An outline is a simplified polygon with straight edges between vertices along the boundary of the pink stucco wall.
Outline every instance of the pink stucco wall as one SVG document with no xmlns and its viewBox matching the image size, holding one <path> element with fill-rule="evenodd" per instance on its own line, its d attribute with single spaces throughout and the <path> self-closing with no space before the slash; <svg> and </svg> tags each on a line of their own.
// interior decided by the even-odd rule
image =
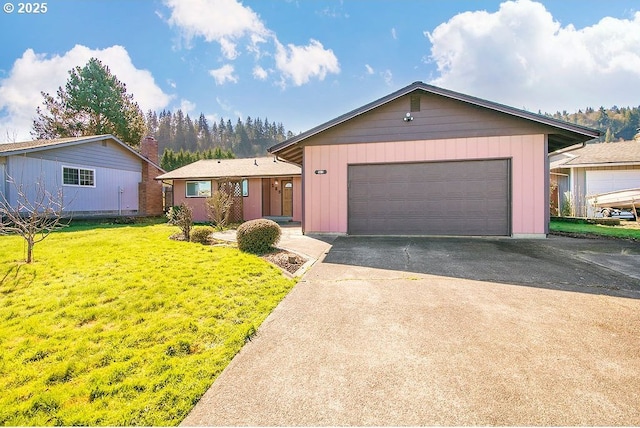
<svg viewBox="0 0 640 428">
<path fill-rule="evenodd" d="M 173 191 L 174 189 L 174 204 L 179 205 L 184 202 L 193 209 L 193 218 L 195 222 L 209 222 L 205 204 L 205 197 L 186 197 L 186 180 L 174 180 Z M 243 198 L 243 216 L 244 220 L 250 220 L 262 217 L 262 178 L 251 178 L 249 181 L 249 192 L 248 196 Z M 302 192 L 301 177 L 293 177 L 293 221 L 302 221 Z M 271 194 L 272 202 L 272 210 L 271 215 L 278 216 L 281 212 L 281 194 L 272 189 Z M 280 185 L 282 178 L 278 178 L 278 190 L 281 190 Z M 290 179 L 290 176 L 283 179 Z"/>
<path fill-rule="evenodd" d="M 249 190 L 248 196 L 243 198 L 243 219 L 248 220 L 256 219 L 262 217 L 262 196 L 261 179 L 259 178 L 248 180 Z"/>
<path fill-rule="evenodd" d="M 302 181 L 301 177 L 294 177 L 293 180 L 293 221 L 302 222 Z"/>
<path fill-rule="evenodd" d="M 205 197 L 186 197 L 186 181 L 182 180 L 175 180 L 173 185 L 174 199 L 174 205 L 179 205 L 184 202 L 187 205 L 193 209 L 193 220 L 197 222 L 204 222 L 208 221 L 205 204 Z"/>
<path fill-rule="evenodd" d="M 545 194 L 546 135 L 541 134 L 514 136 L 458 138 L 452 139 L 408 141 L 378 143 L 344 144 L 309 146 L 304 148 L 305 204 L 304 233 L 347 233 L 347 165 L 352 164 L 451 160 L 505 158 L 511 158 L 512 194 L 512 232 L 513 236 L 546 235 L 546 212 L 548 205 Z M 327 170 L 327 175 L 317 175 L 313 172 L 319 169 Z"/>
</svg>

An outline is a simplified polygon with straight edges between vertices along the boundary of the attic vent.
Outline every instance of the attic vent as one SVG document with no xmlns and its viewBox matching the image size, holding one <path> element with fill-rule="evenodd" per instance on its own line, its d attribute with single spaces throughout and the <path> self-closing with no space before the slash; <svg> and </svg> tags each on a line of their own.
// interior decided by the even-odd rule
<svg viewBox="0 0 640 428">
<path fill-rule="evenodd" d="M 420 110 L 420 96 L 418 95 L 411 95 L 410 100 L 410 111 L 413 112 L 419 112 Z"/>
<path fill-rule="evenodd" d="M 102 141 L 102 146 L 105 147 L 107 147 L 107 141 L 105 140 Z"/>
</svg>

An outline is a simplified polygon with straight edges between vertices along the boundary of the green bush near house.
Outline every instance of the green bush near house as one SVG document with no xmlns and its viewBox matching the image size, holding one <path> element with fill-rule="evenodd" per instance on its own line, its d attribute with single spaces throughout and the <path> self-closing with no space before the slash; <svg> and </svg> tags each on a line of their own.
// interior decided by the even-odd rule
<svg viewBox="0 0 640 428">
<path fill-rule="evenodd" d="M 278 242 L 281 236 L 281 230 L 279 225 L 272 220 L 264 219 L 257 219 L 248 221 L 240 225 L 237 229 L 236 236 L 239 250 L 255 254 L 263 254 L 271 250 L 274 245 Z"/>
<path fill-rule="evenodd" d="M 202 246 L 168 239 L 175 228 L 165 224 L 88 226 L 84 224 L 55 232 L 40 246 L 38 259 L 32 264 L 23 264 L 23 243 L 19 236 L 0 236 L 0 413 L 0 426 L 82 425 L 87 426 L 167 426 L 178 425 L 266 317 L 296 283 L 284 277 L 279 269 L 255 256 L 227 247 Z"/>
<path fill-rule="evenodd" d="M 211 239 L 211 235 L 214 231 L 213 227 L 207 226 L 203 226 L 199 227 L 194 227 L 191 231 L 191 242 L 201 243 L 199 244 L 207 245 L 211 244 L 212 240 Z"/>
</svg>

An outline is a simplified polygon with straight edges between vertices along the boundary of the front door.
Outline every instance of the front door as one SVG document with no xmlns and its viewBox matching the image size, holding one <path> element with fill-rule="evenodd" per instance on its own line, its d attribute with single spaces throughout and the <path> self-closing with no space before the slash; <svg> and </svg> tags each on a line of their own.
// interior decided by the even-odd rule
<svg viewBox="0 0 640 428">
<path fill-rule="evenodd" d="M 282 215 L 289 217 L 293 216 L 293 187 L 292 180 L 282 180 Z"/>
</svg>

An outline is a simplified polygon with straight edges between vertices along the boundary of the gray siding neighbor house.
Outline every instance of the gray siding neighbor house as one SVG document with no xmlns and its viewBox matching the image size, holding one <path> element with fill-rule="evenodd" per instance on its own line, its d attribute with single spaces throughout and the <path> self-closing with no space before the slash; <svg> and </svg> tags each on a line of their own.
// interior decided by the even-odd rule
<svg viewBox="0 0 640 428">
<path fill-rule="evenodd" d="M 157 141 L 149 136 L 141 142 L 140 153 L 111 135 L 98 135 L 47 140 L 36 140 L 16 143 L 0 144 L 0 200 L 5 200 L 15 207 L 18 201 L 18 189 L 20 185 L 31 198 L 35 195 L 37 183 L 49 192 L 55 194 L 61 189 L 66 213 L 75 217 L 104 216 L 157 215 L 163 214 L 162 185 L 152 178 L 165 172 L 158 164 Z"/>
</svg>

